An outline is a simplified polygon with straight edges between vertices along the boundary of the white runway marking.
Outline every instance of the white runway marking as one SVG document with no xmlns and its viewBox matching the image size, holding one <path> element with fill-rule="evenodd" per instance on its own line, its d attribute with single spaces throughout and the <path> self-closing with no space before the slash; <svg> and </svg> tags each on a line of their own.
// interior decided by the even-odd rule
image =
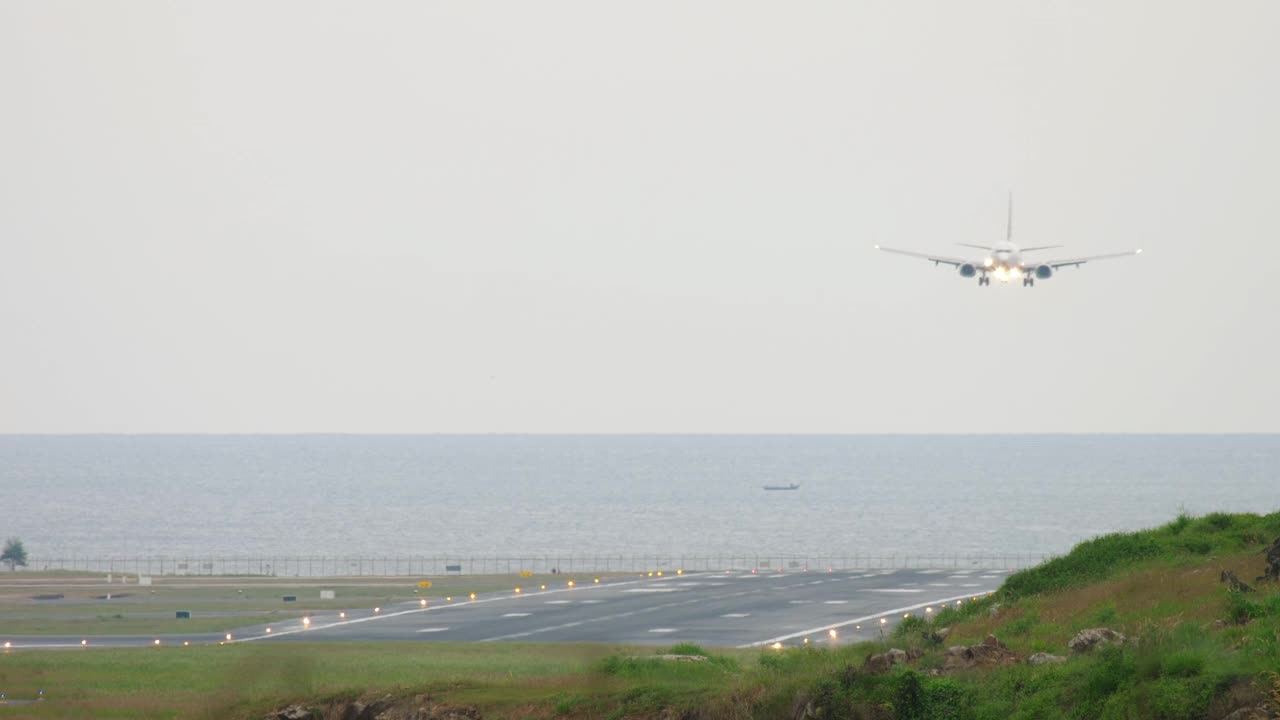
<svg viewBox="0 0 1280 720">
<path fill-rule="evenodd" d="M 788 604 L 809 604 L 813 602 L 810 600 L 790 600 Z"/>
<path fill-rule="evenodd" d="M 970 579 L 968 575 L 962 574 L 952 574 L 954 575 L 949 575 L 947 579 Z"/>
<path fill-rule="evenodd" d="M 929 583 L 928 585 L 931 587 L 950 587 L 951 585 L 947 583 Z"/>
<path fill-rule="evenodd" d="M 750 613 L 728 613 L 720 616 L 726 618 L 742 618 L 749 617 Z"/>
<path fill-rule="evenodd" d="M 674 628 L 655 628 L 650 630 L 647 632 L 654 633 L 673 633 L 678 631 Z"/>
<path fill-rule="evenodd" d="M 873 589 L 868 589 L 869 592 L 896 593 L 918 593 L 923 592 L 923 589 L 917 588 L 877 588 Z"/>
<path fill-rule="evenodd" d="M 923 570 L 919 571 L 919 574 L 939 574 L 946 571 L 942 570 L 933 569 L 935 570 Z"/>
<path fill-rule="evenodd" d="M 885 617 L 915 610 L 932 605 L 938 605 L 957 600 L 966 599 L 970 596 L 958 596 L 939 599 L 885 611 L 872 615 L 855 618 L 837 623 L 770 638 L 763 640 L 739 646 L 741 648 L 758 647 L 788 640 L 799 637 L 817 635 L 827 631 L 865 622 L 881 617 Z"/>
<path fill-rule="evenodd" d="M 980 587 L 981 584 L 977 583 L 964 583 L 966 584 L 961 584 L 960 587 Z"/>
<path fill-rule="evenodd" d="M 514 618 L 529 617 L 532 613 L 505 613 L 502 617 L 510 618 Z"/>
<path fill-rule="evenodd" d="M 569 604 L 573 601 L 565 600 L 555 600 L 551 601 L 546 601 L 545 604 L 558 605 L 565 604 Z"/>
<path fill-rule="evenodd" d="M 828 600 L 823 602 L 824 604 L 833 605 L 839 605 L 846 604 L 849 602 L 846 600 Z"/>
<path fill-rule="evenodd" d="M 661 593 L 678 592 L 679 588 L 672 587 L 668 588 L 635 588 L 624 590 L 622 592 L 635 593 Z"/>
<path fill-rule="evenodd" d="M 984 579 L 988 580 L 993 579 L 999 579 L 998 576 L 992 575 L 983 575 L 978 579 Z"/>
<path fill-rule="evenodd" d="M 449 627 L 431 627 L 427 628 L 424 628 L 417 631 L 419 633 L 430 633 L 443 632 L 449 630 Z"/>
<path fill-rule="evenodd" d="M 604 601 L 594 599 L 585 600 L 581 601 L 582 604 L 599 604 Z"/>
</svg>

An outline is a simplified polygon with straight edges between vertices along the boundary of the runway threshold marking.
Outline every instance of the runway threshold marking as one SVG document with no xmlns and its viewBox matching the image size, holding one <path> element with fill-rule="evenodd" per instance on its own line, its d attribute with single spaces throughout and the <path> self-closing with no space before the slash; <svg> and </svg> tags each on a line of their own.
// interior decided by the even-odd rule
<svg viewBox="0 0 1280 720">
<path fill-rule="evenodd" d="M 814 635 L 881 617 L 908 612 L 933 605 L 937 605 L 958 600 L 967 600 L 972 595 L 962 595 L 946 598 L 938 599 L 909 606 L 882 611 L 875 614 L 869 615 L 819 627 L 779 636 L 738 646 L 741 649 L 764 646 L 804 636 Z"/>
</svg>

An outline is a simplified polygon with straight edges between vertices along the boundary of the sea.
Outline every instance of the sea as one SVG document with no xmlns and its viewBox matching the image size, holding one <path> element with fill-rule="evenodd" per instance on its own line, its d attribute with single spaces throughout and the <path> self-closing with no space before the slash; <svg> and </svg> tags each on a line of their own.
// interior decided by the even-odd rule
<svg viewBox="0 0 1280 720">
<path fill-rule="evenodd" d="M 905 435 L 901 436 L 717 435 L 110 435 L 26 436 L 0 436 L 0 536 L 22 538 L 30 556 L 448 555 L 497 556 L 552 554 L 943 554 L 1058 553 L 1099 534 L 1152 527 L 1180 514 L 1219 511 L 1267 513 L 1280 510 L 1280 435 Z M 764 484 L 800 484 L 795 491 L 764 491 Z"/>
</svg>

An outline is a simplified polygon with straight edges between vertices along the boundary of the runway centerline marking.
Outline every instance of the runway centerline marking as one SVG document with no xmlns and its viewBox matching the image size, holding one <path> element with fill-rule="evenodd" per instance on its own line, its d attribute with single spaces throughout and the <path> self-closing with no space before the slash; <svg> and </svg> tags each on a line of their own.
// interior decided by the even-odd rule
<svg viewBox="0 0 1280 720">
<path fill-rule="evenodd" d="M 512 613 L 507 613 L 501 616 L 507 618 L 520 618 L 527 617 L 531 616 L 531 613 L 524 613 L 514 612 Z"/>
<path fill-rule="evenodd" d="M 429 633 L 444 632 L 450 629 L 447 627 L 430 627 L 417 630 L 416 632 L 421 633 Z"/>
</svg>

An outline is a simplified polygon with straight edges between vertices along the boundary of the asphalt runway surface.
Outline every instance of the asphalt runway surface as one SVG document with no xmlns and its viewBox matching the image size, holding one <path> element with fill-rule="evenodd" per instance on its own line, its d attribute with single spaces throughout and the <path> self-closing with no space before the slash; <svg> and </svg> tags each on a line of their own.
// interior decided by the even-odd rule
<svg viewBox="0 0 1280 720">
<path fill-rule="evenodd" d="M 378 608 L 352 608 L 341 615 L 335 612 L 234 629 L 230 633 L 150 636 L 34 637 L 0 638 L 11 649 L 96 647 L 257 642 L 428 641 L 473 642 L 576 642 L 657 645 L 691 642 L 708 647 L 749 647 L 781 643 L 786 646 L 805 643 L 843 644 L 872 638 L 908 613 L 924 615 L 956 602 L 966 602 L 997 589 L 1007 573 L 1002 571 L 930 569 L 776 573 L 764 572 L 697 573 L 601 580 L 579 577 L 572 588 L 561 578 L 541 589 L 541 581 L 521 589 L 446 600 L 414 601 Z"/>
</svg>

